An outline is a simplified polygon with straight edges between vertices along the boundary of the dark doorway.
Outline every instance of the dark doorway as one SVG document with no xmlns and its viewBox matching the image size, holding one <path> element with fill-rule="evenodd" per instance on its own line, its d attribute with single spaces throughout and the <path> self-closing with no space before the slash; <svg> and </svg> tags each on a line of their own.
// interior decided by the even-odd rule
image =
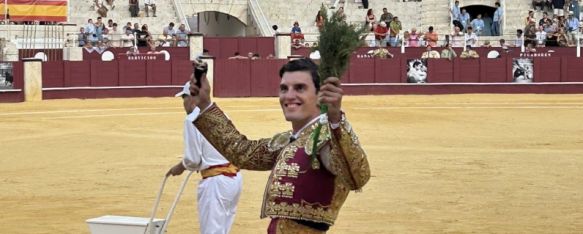
<svg viewBox="0 0 583 234">
<path fill-rule="evenodd" d="M 469 5 L 471 6 L 467 6 L 461 7 L 461 9 L 465 9 L 470 15 L 470 21 L 474 19 L 479 15 L 477 14 L 481 14 L 482 18 L 484 21 L 485 26 L 483 31 L 481 35 L 484 36 L 490 36 L 491 34 L 491 26 L 493 21 L 492 19 L 496 8 L 494 7 L 483 5 Z"/>
</svg>

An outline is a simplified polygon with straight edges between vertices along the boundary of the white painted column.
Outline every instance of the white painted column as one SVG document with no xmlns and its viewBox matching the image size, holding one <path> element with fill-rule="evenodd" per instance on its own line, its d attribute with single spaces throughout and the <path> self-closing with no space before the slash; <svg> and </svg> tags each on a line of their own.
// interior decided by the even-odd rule
<svg viewBox="0 0 583 234">
<path fill-rule="evenodd" d="M 291 54 L 291 34 L 287 33 L 277 33 L 276 35 L 275 42 L 275 46 L 276 50 L 275 51 L 275 57 L 279 59 L 287 59 Z"/>
<path fill-rule="evenodd" d="M 42 60 L 38 59 L 23 59 L 24 65 L 24 102 L 33 102 L 42 101 Z"/>
<path fill-rule="evenodd" d="M 214 74 L 214 63 L 215 57 L 211 56 L 201 56 L 201 59 L 202 61 L 207 63 L 208 69 L 206 76 L 210 86 L 210 94 L 213 98 L 214 96 L 213 88 Z"/>
<path fill-rule="evenodd" d="M 189 36 L 190 59 L 190 61 L 195 61 L 197 55 L 201 55 L 203 52 L 203 34 L 201 33 L 191 33 Z M 210 53 L 216 53 L 211 51 Z"/>
</svg>

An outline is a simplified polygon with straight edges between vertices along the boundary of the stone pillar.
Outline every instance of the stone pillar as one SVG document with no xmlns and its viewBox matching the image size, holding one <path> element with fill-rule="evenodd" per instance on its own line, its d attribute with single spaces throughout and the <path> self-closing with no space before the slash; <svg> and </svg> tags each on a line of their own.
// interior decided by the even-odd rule
<svg viewBox="0 0 583 234">
<path fill-rule="evenodd" d="M 190 60 L 195 61 L 197 55 L 201 55 L 203 52 L 203 35 L 204 34 L 196 32 L 198 33 L 191 33 L 189 36 Z M 217 53 L 215 52 L 210 52 L 213 53 Z"/>
<path fill-rule="evenodd" d="M 201 56 L 201 60 L 207 63 L 208 67 L 207 75 L 206 76 L 210 86 L 210 95 L 214 97 L 213 87 L 214 73 L 214 63 L 215 57 L 211 56 Z"/>
<path fill-rule="evenodd" d="M 83 48 L 81 47 L 64 47 L 63 50 L 63 60 L 66 61 L 83 61 Z"/>
<path fill-rule="evenodd" d="M 277 35 L 276 33 L 275 45 L 276 51 L 275 49 L 276 57 L 276 58 L 281 59 L 287 59 L 291 54 L 291 34 L 287 33 L 278 33 Z"/>
<path fill-rule="evenodd" d="M 4 57 L 1 59 L 4 61 L 16 62 L 19 61 L 19 57 L 18 50 L 15 43 L 8 41 L 6 41 L 5 47 L 2 49 L 4 49 L 2 52 Z"/>
<path fill-rule="evenodd" d="M 24 65 L 24 98 L 25 102 L 29 102 L 42 101 L 42 59 L 23 59 Z"/>
</svg>

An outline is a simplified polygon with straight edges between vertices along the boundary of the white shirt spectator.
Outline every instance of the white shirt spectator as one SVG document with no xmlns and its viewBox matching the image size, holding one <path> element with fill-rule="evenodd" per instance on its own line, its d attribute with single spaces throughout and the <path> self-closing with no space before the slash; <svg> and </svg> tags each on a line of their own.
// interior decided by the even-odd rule
<svg viewBox="0 0 583 234">
<path fill-rule="evenodd" d="M 546 43 L 546 39 L 547 33 L 544 31 L 537 31 L 536 34 L 536 39 L 538 44 L 540 45 L 544 45 Z"/>
<path fill-rule="evenodd" d="M 471 45 L 473 47 L 477 47 L 478 41 L 478 36 L 473 32 L 469 32 L 465 34 L 465 39 L 466 45 Z"/>
<path fill-rule="evenodd" d="M 169 36 L 174 36 L 176 33 L 176 29 L 174 27 L 170 28 L 171 27 L 167 26 L 163 28 L 163 33 Z"/>
<path fill-rule="evenodd" d="M 147 5 L 154 4 L 155 5 L 156 4 L 155 0 L 144 0 L 144 3 Z"/>
</svg>

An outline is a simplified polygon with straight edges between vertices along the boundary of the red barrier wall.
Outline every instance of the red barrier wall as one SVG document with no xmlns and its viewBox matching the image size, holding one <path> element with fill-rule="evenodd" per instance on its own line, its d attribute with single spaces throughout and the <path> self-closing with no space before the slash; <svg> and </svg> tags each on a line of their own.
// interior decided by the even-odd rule
<svg viewBox="0 0 583 234">
<path fill-rule="evenodd" d="M 208 50 L 210 55 L 214 56 L 218 59 L 225 59 L 233 56 L 235 52 L 239 52 L 242 56 L 246 56 L 250 52 L 255 53 L 259 53 L 260 57 L 265 57 L 270 54 L 275 55 L 275 37 L 203 37 L 203 47 Z"/>
<path fill-rule="evenodd" d="M 559 93 L 563 92 L 570 93 L 583 92 L 583 86 L 571 84 L 540 84 L 547 82 L 583 82 L 583 59 L 571 57 L 552 58 L 534 58 L 534 84 L 512 84 L 512 65 L 513 59 L 509 57 L 495 59 L 455 59 L 451 61 L 444 59 L 428 59 L 428 82 L 427 87 L 416 87 L 421 85 L 406 84 L 406 58 L 380 59 L 364 58 L 351 60 L 349 67 L 342 80 L 347 87 L 351 94 L 365 94 L 369 91 L 375 94 L 384 90 L 382 94 L 403 93 L 443 94 L 448 93 Z M 214 82 L 215 97 L 275 96 L 278 82 L 277 76 L 279 69 L 287 60 L 236 60 L 216 59 L 215 64 Z M 449 83 L 445 85 L 437 85 L 441 83 Z M 572 85 L 574 87 L 561 87 Z"/>
<path fill-rule="evenodd" d="M 190 49 L 187 47 L 159 47 L 155 50 L 158 51 L 167 50 L 170 55 L 170 60 L 190 60 Z M 94 51 L 90 53 L 83 49 L 83 60 L 101 60 L 101 54 Z M 125 54 L 130 49 L 123 47 L 121 48 L 109 48 L 105 51 L 109 51 L 116 55 L 121 54 Z M 138 49 L 140 53 L 145 55 L 150 49 L 143 47 L 139 47 Z M 62 56 L 62 49 L 61 54 Z"/>
</svg>

